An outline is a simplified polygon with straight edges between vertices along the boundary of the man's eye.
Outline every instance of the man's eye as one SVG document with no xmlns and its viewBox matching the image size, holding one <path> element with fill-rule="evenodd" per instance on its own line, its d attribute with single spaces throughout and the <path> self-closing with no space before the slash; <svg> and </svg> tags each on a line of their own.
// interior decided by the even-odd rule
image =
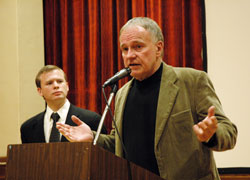
<svg viewBox="0 0 250 180">
<path fill-rule="evenodd" d="M 136 45 L 134 48 L 137 50 L 141 50 L 143 46 L 141 45 Z"/>
<path fill-rule="evenodd" d="M 123 48 L 123 51 L 128 51 L 128 48 Z"/>
</svg>

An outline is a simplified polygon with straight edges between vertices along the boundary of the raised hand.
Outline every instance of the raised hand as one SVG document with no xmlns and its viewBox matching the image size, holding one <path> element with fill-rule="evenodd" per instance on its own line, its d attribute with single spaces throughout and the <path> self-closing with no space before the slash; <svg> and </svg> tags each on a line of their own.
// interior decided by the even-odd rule
<svg viewBox="0 0 250 180">
<path fill-rule="evenodd" d="M 215 112 L 215 108 L 216 107 L 212 106 L 208 109 L 208 114 L 206 118 L 197 124 L 193 126 L 193 129 L 197 137 L 200 142 L 208 142 L 211 137 L 213 136 L 217 129 L 217 120 L 215 116 L 214 117 Z"/>
<path fill-rule="evenodd" d="M 64 136 L 71 142 L 92 142 L 93 140 L 93 134 L 89 126 L 85 123 L 80 120 L 80 119 L 73 115 L 71 118 L 74 123 L 78 125 L 76 126 L 72 126 L 65 124 L 63 124 L 59 122 L 57 122 L 57 128 L 60 132 Z"/>
</svg>

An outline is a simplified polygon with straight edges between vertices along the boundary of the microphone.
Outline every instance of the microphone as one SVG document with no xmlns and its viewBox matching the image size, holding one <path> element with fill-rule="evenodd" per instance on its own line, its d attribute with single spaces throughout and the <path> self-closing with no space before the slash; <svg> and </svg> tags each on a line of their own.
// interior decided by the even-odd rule
<svg viewBox="0 0 250 180">
<path fill-rule="evenodd" d="M 129 68 L 125 68 L 123 69 L 118 72 L 112 77 L 107 80 L 103 85 L 102 87 L 104 88 L 108 86 L 112 85 L 118 81 L 119 80 L 127 76 L 131 73 L 131 69 Z"/>
</svg>

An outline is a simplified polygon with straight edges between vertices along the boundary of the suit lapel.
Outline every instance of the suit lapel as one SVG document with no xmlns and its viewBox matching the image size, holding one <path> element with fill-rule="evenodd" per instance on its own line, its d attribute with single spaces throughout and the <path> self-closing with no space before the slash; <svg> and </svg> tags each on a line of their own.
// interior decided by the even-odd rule
<svg viewBox="0 0 250 180">
<path fill-rule="evenodd" d="M 156 117 L 155 136 L 155 146 L 157 147 L 158 144 L 160 139 L 163 132 L 166 127 L 166 124 L 168 120 L 170 114 L 176 98 L 177 93 L 178 95 L 179 88 L 174 84 L 177 79 L 177 77 L 175 73 L 172 68 L 164 63 L 161 81 L 160 90 L 158 100 L 157 110 Z"/>
<path fill-rule="evenodd" d="M 75 109 L 73 105 L 71 103 L 69 109 L 66 119 L 65 124 L 67 124 L 71 126 L 75 126 L 75 123 L 72 121 L 71 116 L 74 115 L 78 117 L 78 116 L 75 110 L 73 109 Z M 61 142 L 67 142 L 69 141 L 65 138 L 66 137 L 62 135 L 61 140 Z"/>
<path fill-rule="evenodd" d="M 66 119 L 65 124 L 71 125 L 75 125 L 76 124 L 72 121 L 71 117 L 73 114 L 77 116 L 76 112 L 74 111 L 74 107 L 71 103 L 69 109 Z"/>
</svg>

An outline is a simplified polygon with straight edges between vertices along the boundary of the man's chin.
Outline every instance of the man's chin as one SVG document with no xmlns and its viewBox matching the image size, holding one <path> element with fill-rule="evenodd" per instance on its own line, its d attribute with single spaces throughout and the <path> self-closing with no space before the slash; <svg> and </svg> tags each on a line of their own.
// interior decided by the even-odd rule
<svg viewBox="0 0 250 180">
<path fill-rule="evenodd" d="M 134 74 L 130 74 L 131 76 L 135 78 L 135 79 L 140 81 L 144 80 L 144 79 L 141 74 L 135 73 Z"/>
<path fill-rule="evenodd" d="M 64 96 L 56 96 L 52 99 L 55 101 L 61 101 L 66 99 L 66 97 Z"/>
</svg>

